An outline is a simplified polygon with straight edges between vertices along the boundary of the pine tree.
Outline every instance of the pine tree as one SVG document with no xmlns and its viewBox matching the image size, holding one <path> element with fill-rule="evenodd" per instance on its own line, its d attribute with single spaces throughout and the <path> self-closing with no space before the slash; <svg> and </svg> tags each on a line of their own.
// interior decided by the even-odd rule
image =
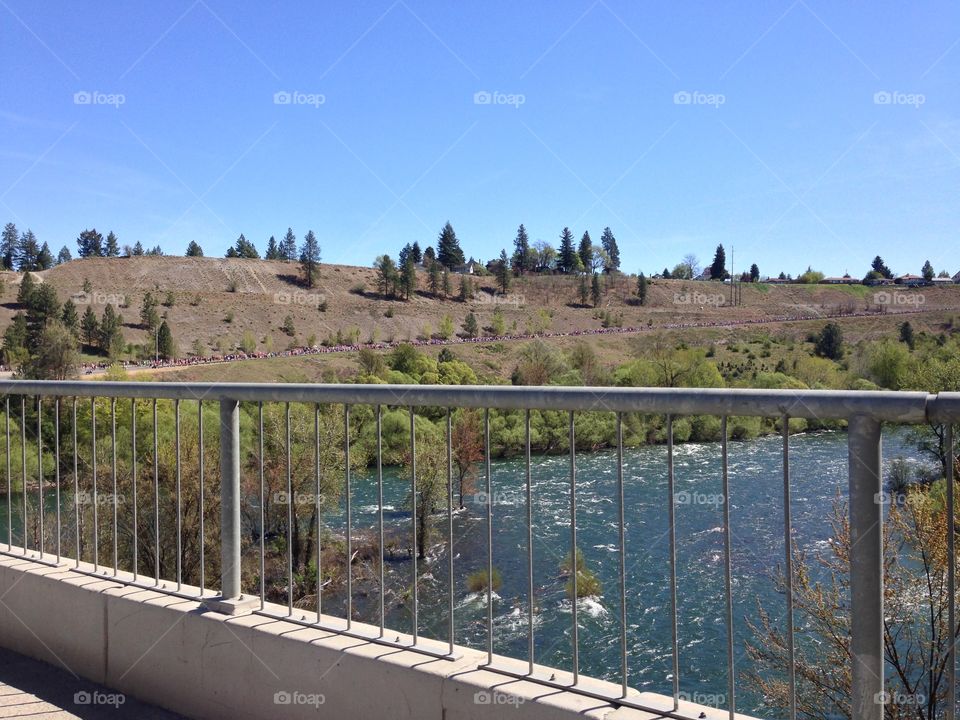
<svg viewBox="0 0 960 720">
<path fill-rule="evenodd" d="M 573 272 L 577 265 L 576 252 L 574 248 L 574 243 L 573 236 L 569 228 L 564 227 L 561 236 L 561 241 L 558 254 L 557 263 L 557 267 L 560 272 L 566 274 Z"/>
<path fill-rule="evenodd" d="M 81 330 L 84 343 L 89 347 L 93 347 L 97 342 L 100 335 L 100 329 L 99 322 L 91 306 L 88 304 L 81 321 Z"/>
<path fill-rule="evenodd" d="M 175 346 L 172 333 L 166 321 L 160 324 L 157 334 L 157 353 L 161 359 L 170 359 L 175 357 Z"/>
<path fill-rule="evenodd" d="M 450 278 L 448 270 L 444 270 L 442 274 L 442 279 L 441 286 L 443 297 L 448 298 L 451 292 Z"/>
<path fill-rule="evenodd" d="M 203 257 L 204 255 L 203 251 L 200 245 L 195 241 L 191 241 L 188 245 L 186 251 L 186 257 Z"/>
<path fill-rule="evenodd" d="M 376 280 L 378 290 L 382 297 L 392 297 L 396 294 L 394 290 L 397 280 L 397 269 L 395 264 L 389 255 L 385 254 L 377 258 L 375 265 L 377 272 Z"/>
<path fill-rule="evenodd" d="M 107 304 L 100 322 L 98 343 L 100 350 L 112 358 L 115 358 L 122 353 L 124 344 L 122 330 L 122 320 L 113 308 L 112 304 Z"/>
<path fill-rule="evenodd" d="M 757 264 L 755 263 L 751 265 L 750 272 L 750 282 L 755 283 L 759 281 L 760 277 L 760 272 Z"/>
<path fill-rule="evenodd" d="M 30 272 L 26 272 L 21 281 L 18 292 L 17 300 L 18 304 L 25 307 L 29 305 L 36 286 L 36 282 Z"/>
<path fill-rule="evenodd" d="M 873 271 L 880 274 L 884 278 L 889 279 L 893 279 L 893 274 L 889 267 L 888 268 L 879 254 L 874 259 L 871 266 Z"/>
<path fill-rule="evenodd" d="M 530 246 L 527 232 L 522 222 L 518 228 L 516 237 L 514 241 L 513 268 L 518 275 L 523 275 L 524 273 L 533 269 L 529 264 L 530 256 Z"/>
<path fill-rule="evenodd" d="M 599 275 L 598 273 L 593 273 L 591 285 L 591 298 L 594 307 L 598 307 L 602 299 L 602 288 Z"/>
<path fill-rule="evenodd" d="M 495 273 L 501 293 L 505 294 L 509 291 L 511 275 L 509 260 L 505 249 L 503 249 L 495 266 Z"/>
<path fill-rule="evenodd" d="M 269 239 L 266 251 L 264 257 L 267 260 L 280 260 L 280 251 L 275 237 L 271 235 Z"/>
<path fill-rule="evenodd" d="M 14 260 L 19 238 L 17 229 L 15 223 L 7 223 L 4 227 L 0 241 L 0 254 L 2 254 L 2 268 L 6 270 L 11 270 L 15 267 Z"/>
<path fill-rule="evenodd" d="M 935 276 L 935 271 L 932 265 L 928 259 L 924 264 L 921 273 L 923 278 L 928 281 L 932 280 Z"/>
<path fill-rule="evenodd" d="M 662 276 L 664 279 L 671 279 L 672 277 L 670 272 L 668 268 L 665 267 L 663 271 Z"/>
<path fill-rule="evenodd" d="M 78 256 L 82 258 L 93 257 L 99 257 L 103 255 L 103 236 L 94 229 L 88 229 L 81 232 L 77 240 L 78 250 Z"/>
<path fill-rule="evenodd" d="M 308 230 L 301 248 L 300 255 L 300 264 L 306 286 L 310 288 L 314 288 L 319 277 L 320 270 L 321 250 L 316 237 L 312 230 Z"/>
<path fill-rule="evenodd" d="M 648 291 L 648 282 L 643 272 L 640 272 L 637 281 L 637 297 L 641 306 L 645 305 Z"/>
<path fill-rule="evenodd" d="M 416 272 L 414 263 L 412 257 L 408 256 L 402 268 L 401 285 L 405 299 L 409 301 L 416 289 Z"/>
<path fill-rule="evenodd" d="M 141 306 L 140 315 L 141 326 L 153 333 L 160 323 L 160 318 L 156 308 L 157 304 L 156 300 L 153 298 L 152 293 L 148 291 L 144 295 Z"/>
<path fill-rule="evenodd" d="M 44 242 L 41 247 L 38 254 L 35 265 L 37 270 L 46 270 L 53 267 L 56 263 L 51 251 L 47 242 Z"/>
<path fill-rule="evenodd" d="M 120 254 L 120 249 L 117 236 L 110 230 L 106 239 L 106 244 L 104 250 L 104 255 L 110 257 L 118 257 Z"/>
<path fill-rule="evenodd" d="M 585 231 L 579 244 L 578 251 L 578 255 L 583 266 L 583 271 L 588 272 L 592 269 L 593 261 L 593 250 L 591 238 L 588 231 Z"/>
<path fill-rule="evenodd" d="M 260 257 L 253 243 L 247 240 L 243 234 L 241 234 L 233 247 L 229 248 L 225 257 L 235 258 L 256 259 Z"/>
<path fill-rule="evenodd" d="M 586 306 L 589 295 L 589 285 L 585 276 L 587 275 L 581 274 L 579 278 L 579 288 L 580 306 Z"/>
<path fill-rule="evenodd" d="M 442 265 L 449 269 L 455 269 L 465 264 L 465 257 L 450 221 L 448 221 L 444 226 L 439 236 L 437 251 L 437 259 Z"/>
<path fill-rule="evenodd" d="M 412 245 L 409 243 L 403 246 L 398 254 L 398 264 L 401 268 L 407 263 L 407 259 L 412 257 Z"/>
<path fill-rule="evenodd" d="M 411 256 L 413 259 L 414 263 L 419 264 L 423 263 L 423 253 L 417 241 L 414 241 L 411 250 Z"/>
<path fill-rule="evenodd" d="M 60 250 L 57 257 L 57 263 L 62 264 L 68 262 L 72 260 L 72 256 L 67 246 L 63 246 Z"/>
<path fill-rule="evenodd" d="M 423 261 L 424 266 L 428 266 L 436 260 L 436 254 L 434 249 L 432 246 L 428 246 L 423 252 Z"/>
<path fill-rule="evenodd" d="M 61 320 L 64 325 L 72 334 L 76 336 L 79 330 L 79 317 L 75 305 L 72 300 L 68 299 L 63 306 L 61 314 Z"/>
<path fill-rule="evenodd" d="M 601 246 L 607 254 L 609 261 L 607 265 L 604 269 L 605 272 L 611 272 L 619 270 L 620 266 L 620 255 L 618 245 L 614 235 L 609 227 L 605 227 L 601 237 Z"/>
<path fill-rule="evenodd" d="M 471 279 L 465 275 L 461 275 L 460 282 L 459 297 L 460 301 L 466 302 L 467 301 L 473 299 L 473 288 Z"/>
<path fill-rule="evenodd" d="M 34 271 L 39 269 L 38 264 L 40 249 L 39 244 L 32 230 L 28 229 L 25 233 L 22 234 L 17 244 L 15 252 L 15 260 L 18 271 Z"/>
<path fill-rule="evenodd" d="M 474 314 L 471 312 L 466 315 L 463 325 L 464 334 L 470 338 L 476 337 L 479 329 L 477 320 Z"/>
<path fill-rule="evenodd" d="M 727 278 L 725 251 L 722 244 L 719 244 L 716 250 L 714 258 L 710 268 L 712 280 L 723 280 Z"/>
<path fill-rule="evenodd" d="M 435 261 L 430 263 L 428 270 L 428 284 L 431 294 L 436 298 L 439 294 L 441 284 L 442 266 L 437 262 Z"/>
<path fill-rule="evenodd" d="M 291 228 L 288 227 L 288 229 L 279 247 L 280 255 L 279 259 L 286 261 L 294 261 L 297 257 L 297 248 L 296 237 Z"/>
<path fill-rule="evenodd" d="M 142 244 L 138 241 L 133 245 L 132 256 L 143 256 L 145 253 Z"/>
<path fill-rule="evenodd" d="M 40 283 L 32 292 L 26 305 L 26 317 L 28 329 L 28 347 L 32 352 L 38 346 L 42 333 L 50 321 L 59 320 L 62 308 L 57 297 L 56 290 L 48 283 Z"/>
</svg>

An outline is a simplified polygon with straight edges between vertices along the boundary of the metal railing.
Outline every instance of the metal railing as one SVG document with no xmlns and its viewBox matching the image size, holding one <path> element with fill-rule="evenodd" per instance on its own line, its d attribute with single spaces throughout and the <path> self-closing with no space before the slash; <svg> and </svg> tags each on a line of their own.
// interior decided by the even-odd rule
<svg viewBox="0 0 960 720">
<path fill-rule="evenodd" d="M 251 599 L 242 595 L 242 514 L 241 402 L 256 404 L 255 461 L 245 472 L 259 493 L 259 603 L 253 611 L 439 657 L 455 657 L 454 531 L 451 409 L 481 408 L 485 495 L 486 645 L 488 669 L 622 705 L 680 718 L 681 679 L 678 657 L 677 543 L 674 483 L 674 419 L 680 416 L 709 415 L 720 417 L 723 503 L 723 560 L 729 715 L 736 713 L 727 417 L 756 416 L 782 421 L 784 553 L 790 718 L 797 717 L 796 691 L 789 419 L 847 420 L 850 540 L 857 548 L 850 558 L 852 717 L 879 720 L 885 709 L 876 699 L 884 688 L 884 624 L 882 512 L 881 423 L 945 424 L 946 446 L 953 450 L 952 424 L 960 417 L 960 393 L 655 389 L 263 384 L 213 384 L 1 381 L 6 421 L 6 551 L 58 564 L 66 561 L 64 535 L 73 538 L 73 563 L 79 570 L 83 556 L 92 557 L 94 574 L 205 601 L 220 610 Z M 628 688 L 627 600 L 623 420 L 626 413 L 664 416 L 666 420 L 669 557 L 673 707 L 645 707 Z M 616 416 L 617 504 L 620 694 L 599 691 L 580 676 L 577 571 L 577 459 L 574 414 L 588 412 L 612 413 Z M 569 493 L 572 597 L 570 634 L 572 682 L 558 682 L 535 666 L 533 528 L 530 412 L 536 410 L 565 411 L 569 419 Z M 313 407 L 316 499 L 319 514 L 321 471 L 320 406 L 343 405 L 346 612 L 338 619 L 324 612 L 321 533 L 316 531 L 316 621 L 294 614 L 293 499 L 290 404 Z M 527 669 L 500 667 L 494 655 L 493 588 L 494 560 L 490 409 L 524 411 L 524 489 L 527 555 Z M 420 638 L 417 554 L 417 447 L 415 411 L 418 407 L 445 410 L 447 572 L 447 641 L 445 650 Z M 384 582 L 384 477 L 382 421 L 384 407 L 408 409 L 413 582 L 411 590 L 412 631 L 406 640 L 385 625 Z M 351 502 L 351 407 L 370 406 L 374 414 L 379 586 L 378 627 L 371 633 L 353 623 L 353 520 Z M 265 600 L 265 475 L 264 404 L 282 403 L 285 413 L 285 485 L 289 498 L 286 523 L 287 614 L 273 612 Z M 196 508 L 199 537 L 183 537 L 181 403 L 196 403 L 198 435 Z M 203 411 L 212 404 L 219 405 L 219 490 L 211 488 L 204 464 Z M 204 502 L 219 501 L 219 594 L 207 588 L 206 565 L 216 563 L 216 554 L 205 553 Z M 172 403 L 173 434 L 172 495 L 161 489 L 161 441 L 157 402 Z M 953 462 L 947 466 L 948 626 L 955 629 L 954 515 Z M 20 545 L 15 544 L 10 417 L 19 410 L 22 495 Z M 117 452 L 130 452 L 132 512 L 120 517 Z M 161 537 L 161 515 L 170 511 L 165 502 L 174 502 L 175 554 L 172 564 Z M 152 420 L 152 452 L 138 445 L 137 418 L 145 403 Z M 952 644 L 947 651 L 948 699 L 946 718 L 954 718 L 956 674 Z M 128 447 L 119 448 L 117 428 L 118 400 L 129 400 Z M 28 478 L 28 408 L 35 414 L 36 474 Z M 78 441 L 78 402 L 89 400 L 89 449 Z M 109 453 L 98 440 L 97 400 L 109 408 Z M 200 563 L 196 587 L 184 583 L 183 560 L 188 548 Z M 61 517 L 60 492 L 73 481 L 74 517 Z M 55 529 L 44 526 L 49 491 L 55 492 Z M 53 460 L 44 465 L 44 430 L 54 432 Z M 109 482 L 108 520 L 100 517 L 102 483 Z M 77 499 L 89 492 L 91 529 Z M 132 543 L 129 553 L 118 544 L 123 524 Z M 103 567 L 102 534 L 109 539 L 110 565 Z M 81 465 L 90 469 L 89 490 L 81 486 Z M 27 496 L 35 491 L 37 504 L 31 520 Z M 98 453 L 110 463 L 108 475 L 98 465 Z M 162 578 L 161 565 L 172 569 L 172 578 Z M 146 560 L 152 560 L 152 578 L 144 574 Z M 153 512 L 138 517 L 139 505 Z"/>
</svg>

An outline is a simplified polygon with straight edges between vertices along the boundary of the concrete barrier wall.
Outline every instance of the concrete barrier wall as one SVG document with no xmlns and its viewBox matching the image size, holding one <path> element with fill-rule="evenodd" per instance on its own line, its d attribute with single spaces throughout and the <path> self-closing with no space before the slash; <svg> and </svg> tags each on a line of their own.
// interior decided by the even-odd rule
<svg viewBox="0 0 960 720">
<path fill-rule="evenodd" d="M 614 707 L 601 701 L 479 669 L 487 655 L 462 647 L 458 660 L 445 660 L 256 615 L 230 617 L 207 611 L 198 603 L 75 571 L 70 566 L 52 567 L 21 558 L 0 555 L 0 646 L 66 669 L 75 674 L 147 702 L 196 718 L 320 718 L 442 720 L 513 718 L 518 720 L 603 718 L 621 720 L 657 717 L 637 710 Z M 690 717 L 727 718 L 725 711 L 682 703 L 683 714 Z M 654 707 L 670 707 L 668 697 L 638 692 L 632 699 Z M 598 682 L 597 688 L 616 693 L 617 687 Z"/>
</svg>

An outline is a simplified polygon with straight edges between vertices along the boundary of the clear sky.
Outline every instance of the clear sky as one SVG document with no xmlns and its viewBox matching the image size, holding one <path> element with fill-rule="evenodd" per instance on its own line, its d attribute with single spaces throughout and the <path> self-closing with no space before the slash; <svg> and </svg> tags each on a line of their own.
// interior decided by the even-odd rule
<svg viewBox="0 0 960 720">
<path fill-rule="evenodd" d="M 763 274 L 799 273 L 809 264 L 828 273 L 863 275 L 878 252 L 896 272 L 919 272 L 925 258 L 952 274 L 960 270 L 960 204 L 960 5 L 954 2 L 770 0 L 764 2 L 591 0 L 450 2 L 407 0 L 278 2 L 213 0 L 117 1 L 0 0 L 0 221 L 31 229 L 56 252 L 88 226 L 179 255 L 193 239 L 210 255 L 221 255 L 242 231 L 262 251 L 270 234 L 317 232 L 325 261 L 367 265 L 384 250 L 393 254 L 406 242 L 433 243 L 444 221 L 451 220 L 467 254 L 487 260 L 512 243 L 518 223 L 524 222 L 532 238 L 555 243 L 563 226 L 598 237 L 608 224 L 618 239 L 625 271 L 655 272 L 693 252 L 707 265 L 718 242 L 734 248 L 737 271 L 757 262 Z"/>
</svg>

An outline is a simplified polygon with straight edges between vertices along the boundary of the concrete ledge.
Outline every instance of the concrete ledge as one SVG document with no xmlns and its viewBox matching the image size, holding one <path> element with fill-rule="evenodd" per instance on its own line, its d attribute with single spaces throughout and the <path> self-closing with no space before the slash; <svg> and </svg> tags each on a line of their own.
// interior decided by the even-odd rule
<svg viewBox="0 0 960 720">
<path fill-rule="evenodd" d="M 486 654 L 460 647 L 458 660 L 435 659 L 420 653 L 386 646 L 259 615 L 226 616 L 206 610 L 202 603 L 76 572 L 70 566 L 52 567 L 27 559 L 0 555 L 0 646 L 49 663 L 139 699 L 196 718 L 318 718 L 449 720 L 514 717 L 518 720 L 604 718 L 611 720 L 646 720 L 660 715 L 614 706 L 599 700 L 477 668 L 486 661 Z M 710 720 L 727 718 L 727 712 L 684 703 L 680 708 L 694 720 L 704 711 Z M 672 700 L 664 696 L 638 693 L 630 698 L 653 707 L 670 708 Z M 594 689 L 616 694 L 618 686 L 589 680 Z M 511 663 L 507 658 L 495 658 L 496 665 Z"/>
</svg>

